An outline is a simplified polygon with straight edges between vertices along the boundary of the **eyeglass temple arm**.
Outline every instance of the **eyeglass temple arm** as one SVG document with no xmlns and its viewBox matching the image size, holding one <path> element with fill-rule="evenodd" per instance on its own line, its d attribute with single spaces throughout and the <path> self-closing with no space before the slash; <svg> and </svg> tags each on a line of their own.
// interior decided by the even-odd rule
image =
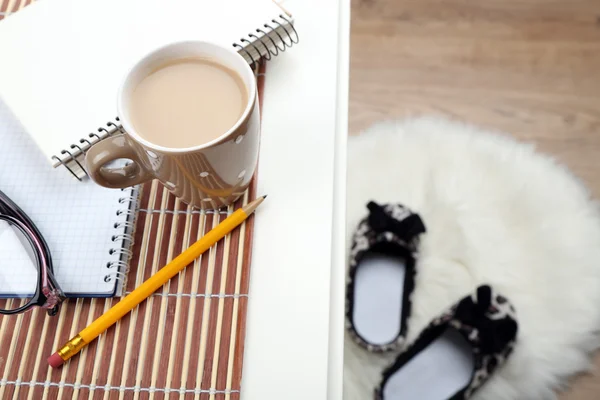
<svg viewBox="0 0 600 400">
<path fill-rule="evenodd" d="M 58 285 L 54 277 L 52 259 L 49 247 L 43 236 L 37 227 L 24 211 L 3 192 L 0 189 L 0 212 L 14 217 L 18 219 L 30 229 L 36 236 L 42 248 L 42 256 L 45 260 L 41 264 L 47 267 L 42 271 L 43 277 L 42 294 L 46 297 L 48 306 L 48 315 L 55 315 L 58 311 L 58 306 L 66 297 Z"/>
</svg>

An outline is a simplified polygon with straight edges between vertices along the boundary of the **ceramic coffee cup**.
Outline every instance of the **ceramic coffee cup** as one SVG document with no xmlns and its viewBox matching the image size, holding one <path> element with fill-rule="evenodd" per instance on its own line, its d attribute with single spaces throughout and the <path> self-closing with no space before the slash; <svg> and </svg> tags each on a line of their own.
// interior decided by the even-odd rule
<svg viewBox="0 0 600 400">
<path fill-rule="evenodd" d="M 249 185 L 257 165 L 259 146 L 260 124 L 256 81 L 254 73 L 244 58 L 235 51 L 208 42 L 190 41 L 170 44 L 151 52 L 134 65 L 127 74 L 118 92 L 118 115 L 123 127 L 122 133 L 111 136 L 93 145 L 86 154 L 86 167 L 90 176 L 97 184 L 110 188 L 122 188 L 136 185 L 156 178 L 170 191 L 184 202 L 201 209 L 214 209 L 230 205 L 242 195 Z M 190 57 L 204 57 L 220 64 L 235 72 L 242 78 L 248 95 L 247 105 L 237 123 L 215 140 L 184 148 L 160 146 L 147 140 L 132 125 L 129 113 L 129 102 L 132 92 L 139 82 L 155 68 L 170 61 Z M 127 159 L 133 161 L 122 167 L 112 167 L 106 164 L 119 159 Z"/>
</svg>

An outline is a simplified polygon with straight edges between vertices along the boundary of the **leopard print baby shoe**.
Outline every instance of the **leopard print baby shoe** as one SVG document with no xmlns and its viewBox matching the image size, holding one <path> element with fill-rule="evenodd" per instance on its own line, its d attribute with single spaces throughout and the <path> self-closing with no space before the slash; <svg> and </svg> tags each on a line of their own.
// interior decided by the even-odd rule
<svg viewBox="0 0 600 400">
<path fill-rule="evenodd" d="M 367 350 L 373 352 L 382 352 L 396 350 L 403 345 L 406 329 L 406 320 L 410 314 L 411 304 L 410 299 L 414 286 L 415 269 L 419 236 L 425 232 L 425 227 L 420 217 L 401 204 L 388 204 L 380 205 L 372 201 L 367 204 L 369 214 L 360 221 L 352 239 L 349 264 L 349 271 L 346 295 L 346 326 L 353 340 Z"/>
<path fill-rule="evenodd" d="M 481 285 L 474 294 L 466 297 L 433 321 L 405 351 L 397 357 L 394 363 L 384 371 L 381 383 L 375 391 L 375 400 L 399 400 L 408 399 L 431 400 L 461 400 L 470 398 L 507 359 L 512 352 L 516 341 L 518 327 L 514 308 L 504 296 L 494 293 L 489 285 Z"/>
</svg>

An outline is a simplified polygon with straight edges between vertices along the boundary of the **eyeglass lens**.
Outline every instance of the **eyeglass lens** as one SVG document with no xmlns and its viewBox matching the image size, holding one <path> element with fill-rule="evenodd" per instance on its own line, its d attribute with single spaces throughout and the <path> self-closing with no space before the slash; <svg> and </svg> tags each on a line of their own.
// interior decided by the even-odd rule
<svg viewBox="0 0 600 400">
<path fill-rule="evenodd" d="M 8 220 L 0 219 L 0 300 L 0 309 L 9 310 L 14 310 L 26 304 L 34 297 L 38 284 L 38 270 L 39 266 L 35 251 L 30 241 L 23 231 L 20 227 Z"/>
</svg>

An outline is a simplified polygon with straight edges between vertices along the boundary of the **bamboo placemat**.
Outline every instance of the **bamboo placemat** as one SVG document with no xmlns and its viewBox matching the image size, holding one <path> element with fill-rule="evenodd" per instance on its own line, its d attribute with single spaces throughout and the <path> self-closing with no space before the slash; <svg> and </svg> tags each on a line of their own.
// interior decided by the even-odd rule
<svg viewBox="0 0 600 400">
<path fill-rule="evenodd" d="M 187 268 L 57 371 L 49 368 L 45 359 L 63 343 L 120 299 L 68 299 L 62 306 L 58 316 L 50 318 L 40 309 L 13 317 L 3 317 L 0 321 L 0 370 L 1 374 L 0 399 L 135 399 L 139 398 L 162 399 L 239 399 L 249 276 L 249 264 L 252 236 L 252 218 Z M 128 293 L 180 252 L 225 218 L 233 209 L 216 213 L 195 211 L 185 206 L 157 182 L 142 187 L 131 266 L 126 287 Z M 239 207 L 255 196 L 251 188 L 234 207 Z"/>
<path fill-rule="evenodd" d="M 57 348 L 117 302 L 119 298 L 70 299 L 64 302 L 57 317 L 49 317 L 44 310 L 37 309 L 17 316 L 0 317 L 0 399 L 166 399 L 237 400 L 240 396 L 252 239 L 252 217 L 173 279 L 59 369 L 52 370 L 45 361 Z M 128 293 L 225 218 L 232 211 L 255 198 L 255 180 L 235 206 L 216 212 L 193 210 L 182 203 L 156 181 L 141 186 L 135 226 L 135 237 L 126 287 Z M 28 5 L 31 0 L 0 0 L 0 19 Z M 262 89 L 264 82 L 264 64 L 258 74 L 259 100 L 262 110 Z"/>
<path fill-rule="evenodd" d="M 36 0 L 0 0 L 0 20 L 6 16 L 10 14 L 18 11 L 31 3 Z"/>
</svg>

